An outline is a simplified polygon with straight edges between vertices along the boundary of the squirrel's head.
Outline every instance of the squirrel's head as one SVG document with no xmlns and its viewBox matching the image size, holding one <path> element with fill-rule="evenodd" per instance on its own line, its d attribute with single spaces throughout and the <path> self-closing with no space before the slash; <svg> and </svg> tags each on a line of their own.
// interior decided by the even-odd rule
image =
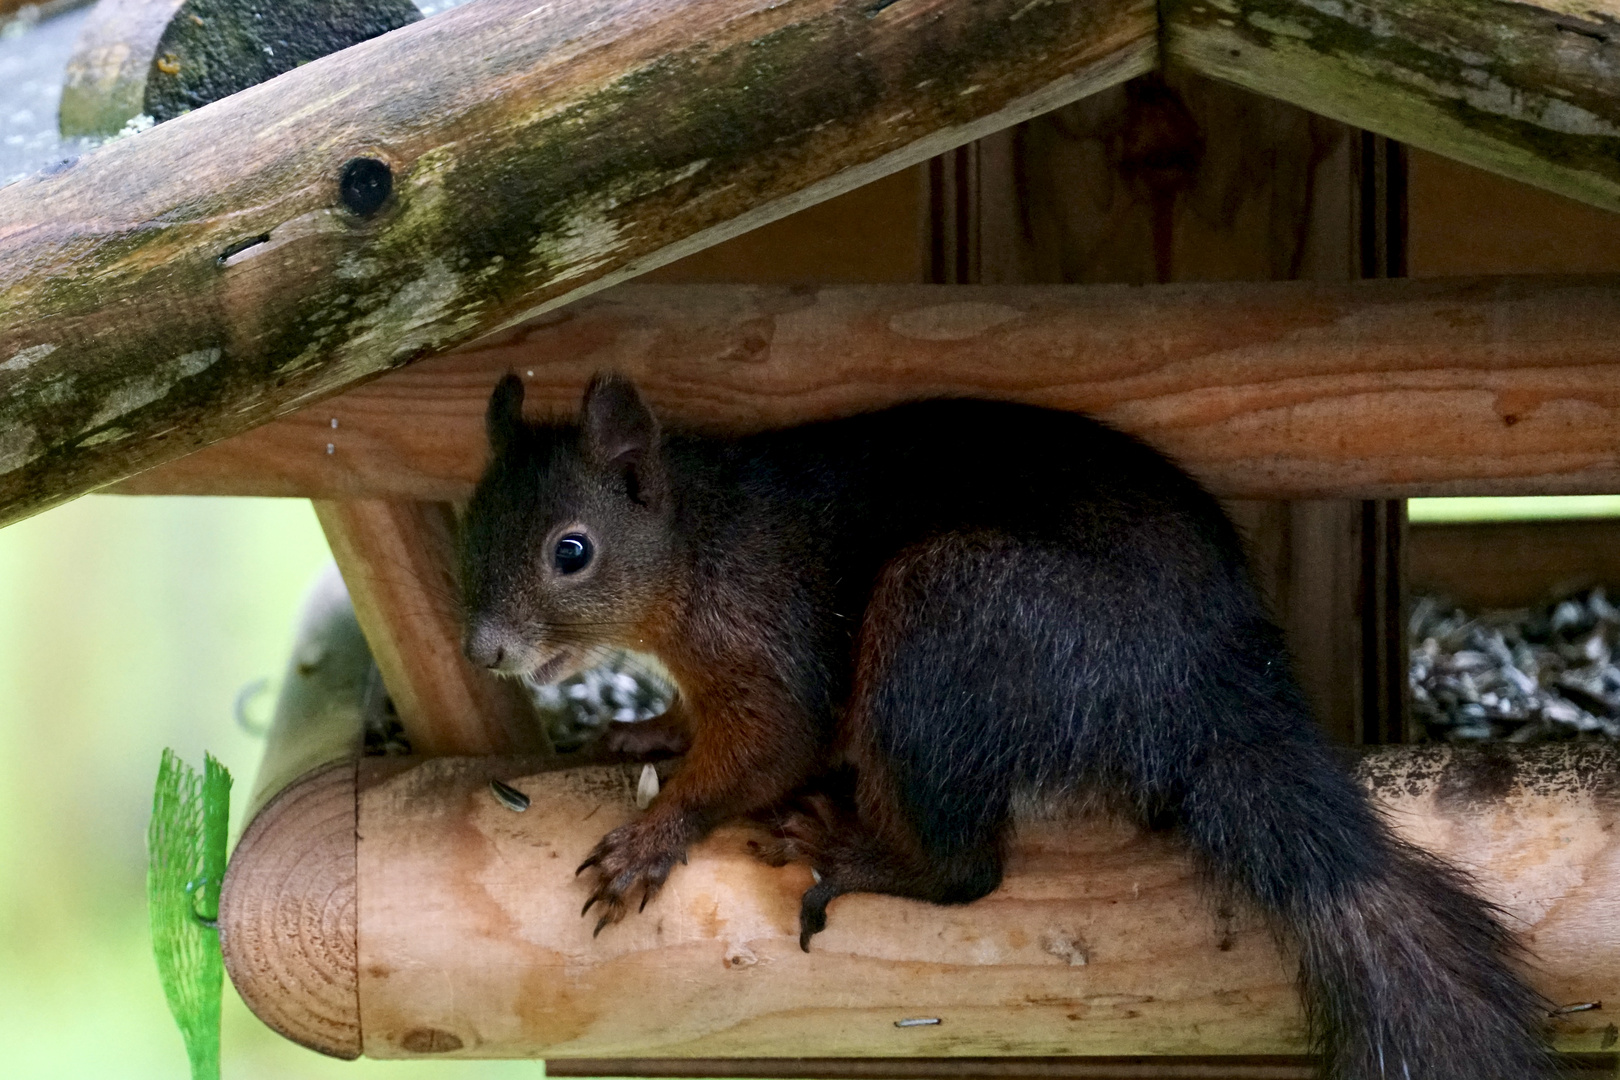
<svg viewBox="0 0 1620 1080">
<path fill-rule="evenodd" d="M 511 374 L 493 392 L 485 417 L 492 458 L 470 501 L 462 532 L 461 581 L 466 618 L 464 650 L 471 662 L 496 672 L 554 682 L 587 667 L 608 647 L 634 647 L 668 587 L 670 552 L 669 503 L 658 422 L 631 381 L 616 374 L 598 374 L 588 385 L 577 424 L 535 424 L 522 419 L 523 381 Z"/>
</svg>

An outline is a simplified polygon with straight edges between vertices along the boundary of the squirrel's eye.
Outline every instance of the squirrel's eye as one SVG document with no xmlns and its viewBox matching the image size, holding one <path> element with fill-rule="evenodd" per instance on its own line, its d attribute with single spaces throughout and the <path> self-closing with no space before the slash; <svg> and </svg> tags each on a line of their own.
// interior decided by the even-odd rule
<svg viewBox="0 0 1620 1080">
<path fill-rule="evenodd" d="M 554 553 L 554 563 L 558 571 L 564 574 L 573 574 L 585 568 L 590 562 L 593 551 L 589 538 L 583 534 L 574 533 L 563 536 L 557 543 Z"/>
</svg>

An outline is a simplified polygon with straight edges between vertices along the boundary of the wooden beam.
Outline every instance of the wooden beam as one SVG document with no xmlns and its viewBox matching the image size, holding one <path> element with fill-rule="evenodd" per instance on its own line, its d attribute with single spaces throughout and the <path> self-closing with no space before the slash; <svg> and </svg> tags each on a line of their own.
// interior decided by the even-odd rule
<svg viewBox="0 0 1620 1080">
<path fill-rule="evenodd" d="M 1613 58 L 1620 41 L 1620 0 L 1584 0 L 1578 5 L 1549 0 L 1357 0 L 1323 4 L 1312 0 L 1161 0 L 1167 59 L 1257 92 L 1611 210 L 1620 210 L 1620 71 Z"/>
<path fill-rule="evenodd" d="M 933 287 L 806 288 L 635 286 L 589 299 L 497 343 L 414 366 L 118 487 L 128 493 L 194 493 L 455 500 L 466 497 L 486 458 L 481 419 L 493 381 L 509 369 L 523 375 L 536 410 L 571 414 L 591 372 L 614 367 L 637 378 L 666 417 L 691 425 L 746 431 L 845 414 L 929 394 L 980 395 L 1090 411 L 1170 452 L 1221 495 L 1264 498 L 1385 498 L 1424 495 L 1620 492 L 1620 278 L 1532 277 L 1326 284 L 1280 283 L 1152 287 Z"/>
<path fill-rule="evenodd" d="M 320 1004 L 308 1030 L 355 1032 L 367 1057 L 881 1057 L 1292 1054 L 1304 1049 L 1294 978 L 1266 928 L 1250 913 L 1214 906 L 1175 839 L 1100 820 L 1033 824 L 1014 841 L 1004 886 L 971 906 L 935 907 L 891 897 L 851 895 L 834 902 L 830 925 L 808 955 L 797 948 L 797 897 L 811 882 L 805 866 L 771 869 L 749 856 L 747 830 L 731 825 L 697 846 L 647 911 L 594 938 L 578 911 L 586 890 L 572 870 L 603 831 L 632 816 L 636 766 L 541 773 L 513 760 L 444 758 L 425 761 L 366 759 L 347 781 L 320 774 L 277 799 L 301 810 L 287 825 L 253 823 L 232 858 L 221 908 L 233 918 L 223 938 L 233 979 L 269 980 L 294 969 L 273 950 L 333 958 L 331 967 L 276 986 L 239 986 L 245 1000 L 275 1005 L 274 1025 L 312 1043 L 296 1012 L 303 1000 Z M 1557 1004 L 1603 1003 L 1553 1019 L 1556 1045 L 1569 1052 L 1610 1050 L 1620 1007 L 1620 822 L 1614 795 L 1620 760 L 1614 747 L 1591 744 L 1471 751 L 1432 747 L 1383 750 L 1362 761 L 1359 775 L 1403 836 L 1467 867 L 1482 891 L 1503 907 L 1535 956 L 1537 986 Z M 357 906 L 352 962 L 339 963 L 318 913 L 352 902 Z M 516 814 L 490 792 L 497 777 L 529 796 L 528 810 Z M 352 862 L 312 864 L 308 851 L 338 849 L 358 827 Z M 353 1014 L 334 1014 L 324 980 L 355 988 Z M 242 941 L 258 949 L 250 966 L 232 955 Z M 939 1018 L 939 1025 L 897 1027 L 904 1018 Z M 287 829 L 310 829 L 289 845 Z M 236 899 L 251 883 L 253 904 Z"/>
<path fill-rule="evenodd" d="M 414 752 L 421 755 L 538 753 L 547 749 L 543 730 L 517 685 L 473 667 L 460 652 L 461 622 L 455 574 L 455 525 L 452 507 L 439 503 L 361 499 L 315 502 L 315 509 L 354 604 L 354 610 Z"/>
<path fill-rule="evenodd" d="M 451 10 L 309 64 L 0 190 L 0 525 L 244 430 L 380 372 L 517 322 L 1150 68 L 1157 57 L 1155 12 L 1150 0 L 916 0 L 890 5 L 863 0 L 595 0 L 536 6 L 529 0 L 486 0 Z"/>
</svg>

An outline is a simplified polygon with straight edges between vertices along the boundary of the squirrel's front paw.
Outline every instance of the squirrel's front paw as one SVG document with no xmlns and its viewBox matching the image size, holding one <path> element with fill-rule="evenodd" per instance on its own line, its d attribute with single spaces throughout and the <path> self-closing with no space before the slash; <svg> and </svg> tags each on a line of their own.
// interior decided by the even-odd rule
<svg viewBox="0 0 1620 1080">
<path fill-rule="evenodd" d="M 675 863 L 686 861 L 686 834 L 679 822 L 661 821 L 649 817 L 614 829 L 603 838 L 579 867 L 575 874 L 594 868 L 597 884 L 581 911 L 586 915 L 594 906 L 601 905 L 601 913 L 593 934 L 599 934 L 604 927 L 623 919 L 630 898 L 638 887 L 642 890 L 639 909 L 643 911 L 667 879 Z"/>
</svg>

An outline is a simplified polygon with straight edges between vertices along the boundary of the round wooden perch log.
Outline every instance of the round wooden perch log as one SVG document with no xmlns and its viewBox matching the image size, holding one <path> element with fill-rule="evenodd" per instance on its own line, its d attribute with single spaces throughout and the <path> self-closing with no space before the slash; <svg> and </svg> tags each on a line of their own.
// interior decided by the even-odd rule
<svg viewBox="0 0 1620 1080">
<path fill-rule="evenodd" d="M 710 428 L 753 430 L 848 414 L 926 395 L 983 396 L 1091 412 L 1167 451 L 1220 495 L 1265 498 L 1385 498 L 1448 494 L 1566 494 L 1620 491 L 1620 277 L 1549 277 L 1330 284 L 1284 283 L 1169 286 L 901 286 L 800 288 L 630 285 L 583 301 L 506 339 L 426 361 L 122 484 L 124 492 L 456 500 L 466 498 L 487 457 L 482 419 L 492 386 L 508 370 L 523 376 L 535 411 L 571 415 L 592 372 L 612 368 L 633 375 L 665 417 Z"/>
<path fill-rule="evenodd" d="M 252 823 L 232 858 L 220 914 L 227 968 L 244 998 L 272 1027 L 305 1044 L 346 1057 L 755 1057 L 1272 1054 L 1300 1052 L 1302 1028 L 1290 966 L 1252 915 L 1215 904 L 1202 890 L 1176 840 L 1101 820 L 1031 825 L 1017 837 L 1004 886 L 976 904 L 946 909 L 889 897 L 847 896 L 832 905 L 829 928 L 805 955 L 796 944 L 798 897 L 810 882 L 803 865 L 772 869 L 749 856 L 747 829 L 729 826 L 696 847 L 649 909 L 595 938 L 578 912 L 587 890 L 573 870 L 602 833 L 633 814 L 634 768 L 597 767 L 539 774 L 517 759 L 369 759 L 316 772 L 285 790 Z M 1558 1046 L 1575 1052 L 1613 1049 L 1620 1028 L 1620 756 L 1609 746 L 1568 745 L 1517 752 L 1404 747 L 1364 758 L 1359 774 L 1401 833 L 1471 872 L 1484 893 L 1502 906 L 1537 958 L 1537 985 L 1566 1011 L 1552 1020 Z M 490 791 L 498 777 L 530 796 L 529 809 L 514 813 Z"/>
<path fill-rule="evenodd" d="M 1146 0 L 599 0 L 536 6 L 531 0 L 482 0 L 372 39 L 0 190 L 0 525 L 243 430 L 371 375 L 508 325 L 1144 71 L 1157 58 L 1155 8 Z"/>
</svg>

